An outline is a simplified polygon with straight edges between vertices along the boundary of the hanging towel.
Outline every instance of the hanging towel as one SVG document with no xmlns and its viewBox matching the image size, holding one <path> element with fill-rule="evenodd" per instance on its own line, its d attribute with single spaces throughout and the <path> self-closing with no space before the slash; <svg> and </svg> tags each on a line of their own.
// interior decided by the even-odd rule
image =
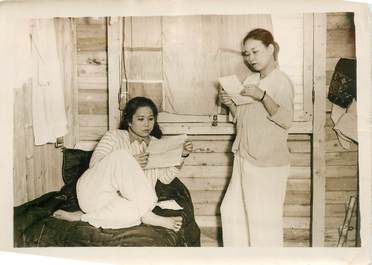
<svg viewBox="0 0 372 265">
<path fill-rule="evenodd" d="M 63 85 L 62 80 L 62 74 L 57 52 L 57 44 L 54 19 L 38 19 L 33 21 L 31 32 L 31 39 L 34 75 L 32 87 L 32 105 L 33 124 L 35 145 L 40 145 L 48 143 L 55 143 L 57 138 L 63 136 L 67 133 L 67 122 L 65 110 Z"/>
<path fill-rule="evenodd" d="M 333 104 L 332 109 L 331 118 L 335 125 L 333 128 L 337 135 L 339 141 L 341 145 L 344 149 L 350 149 L 352 142 L 358 142 L 357 131 L 357 112 L 356 105 L 357 105 L 355 100 L 353 100 L 349 107 L 345 109 Z"/>
</svg>

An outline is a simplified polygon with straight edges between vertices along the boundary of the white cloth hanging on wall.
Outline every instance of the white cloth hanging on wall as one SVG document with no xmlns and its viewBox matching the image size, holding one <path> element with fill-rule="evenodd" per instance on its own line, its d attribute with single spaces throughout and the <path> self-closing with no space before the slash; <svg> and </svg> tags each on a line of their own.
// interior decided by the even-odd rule
<svg viewBox="0 0 372 265">
<path fill-rule="evenodd" d="M 337 135 L 339 141 L 341 145 L 344 149 L 350 149 L 352 141 L 358 142 L 357 131 L 357 111 L 356 107 L 357 105 L 355 100 L 354 100 L 347 109 L 342 108 L 335 104 L 333 104 L 332 109 L 331 118 L 335 125 L 333 129 L 334 129 Z"/>
<path fill-rule="evenodd" d="M 32 27 L 31 31 L 32 41 L 31 40 L 32 49 L 33 67 L 34 71 L 32 89 L 32 107 L 34 135 L 35 145 L 39 145 L 56 142 L 56 138 L 63 136 L 67 133 L 67 123 L 64 100 L 64 94 L 61 69 L 57 52 L 57 45 L 55 27 L 53 19 L 38 19 L 32 21 Z"/>
</svg>

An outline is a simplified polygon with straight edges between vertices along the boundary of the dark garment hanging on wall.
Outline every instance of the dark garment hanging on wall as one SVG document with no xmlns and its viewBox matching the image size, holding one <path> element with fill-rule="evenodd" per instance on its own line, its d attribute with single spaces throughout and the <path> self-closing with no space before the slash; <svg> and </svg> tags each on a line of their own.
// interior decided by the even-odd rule
<svg viewBox="0 0 372 265">
<path fill-rule="evenodd" d="M 352 102 L 355 97 L 356 100 L 356 59 L 351 59 L 341 58 L 336 65 L 329 87 L 328 98 L 331 102 L 343 108 L 347 108 Z"/>
</svg>

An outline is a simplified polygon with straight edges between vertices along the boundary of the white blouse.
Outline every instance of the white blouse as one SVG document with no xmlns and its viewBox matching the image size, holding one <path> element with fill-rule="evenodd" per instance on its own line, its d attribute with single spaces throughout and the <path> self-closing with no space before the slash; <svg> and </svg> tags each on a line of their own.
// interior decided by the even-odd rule
<svg viewBox="0 0 372 265">
<path fill-rule="evenodd" d="M 293 99 L 294 95 L 292 82 L 283 72 L 276 68 L 264 78 L 260 79 L 258 74 L 254 74 L 248 77 L 244 83 L 245 85 L 252 84 L 256 85 L 266 92 L 280 106 L 274 115 L 270 116 L 263 104 L 257 100 L 254 103 L 237 106 L 237 110 L 234 118 L 236 123 L 237 133 L 232 149 L 233 153 L 237 153 L 257 166 L 262 167 L 281 166 L 289 164 L 290 160 L 290 155 L 287 142 L 288 134 L 288 130 L 291 126 L 293 118 Z"/>
<path fill-rule="evenodd" d="M 91 158 L 89 167 L 91 168 L 95 165 L 107 155 L 116 150 L 120 149 L 124 149 L 128 151 L 133 155 L 144 153 L 147 147 L 146 143 L 144 141 L 140 143 L 136 140 L 131 143 L 130 140 L 128 131 L 119 129 L 106 132 L 96 147 Z M 175 167 L 169 167 L 167 168 L 144 169 L 145 174 L 151 181 L 154 187 L 158 178 L 163 184 L 169 184 L 179 173 L 179 169 Z M 159 139 L 151 136 L 151 141 L 155 141 Z"/>
</svg>

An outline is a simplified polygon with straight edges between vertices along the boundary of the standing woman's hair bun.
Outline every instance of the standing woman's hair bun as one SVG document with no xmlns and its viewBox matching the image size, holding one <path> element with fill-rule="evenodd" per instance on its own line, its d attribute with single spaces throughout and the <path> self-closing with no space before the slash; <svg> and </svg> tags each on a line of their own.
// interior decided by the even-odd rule
<svg viewBox="0 0 372 265">
<path fill-rule="evenodd" d="M 280 49 L 279 44 L 275 41 L 273 42 L 274 50 L 274 58 L 276 62 L 278 60 L 278 56 Z"/>
<path fill-rule="evenodd" d="M 265 29 L 259 28 L 257 28 L 247 33 L 242 42 L 243 47 L 249 39 L 259 40 L 260 41 L 267 47 L 271 44 L 273 45 L 274 49 L 274 54 L 273 52 L 274 58 L 274 59 L 276 62 L 278 58 L 279 48 L 280 50 L 279 45 L 278 43 L 274 41 L 274 38 L 271 32 Z"/>
</svg>

